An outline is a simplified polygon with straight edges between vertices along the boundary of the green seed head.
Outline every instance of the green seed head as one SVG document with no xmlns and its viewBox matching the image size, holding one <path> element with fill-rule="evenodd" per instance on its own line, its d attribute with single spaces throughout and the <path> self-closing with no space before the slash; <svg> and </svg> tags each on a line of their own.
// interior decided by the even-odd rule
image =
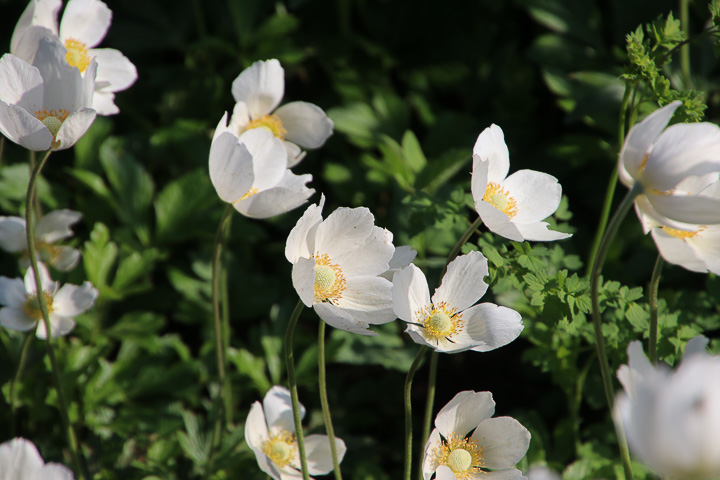
<svg viewBox="0 0 720 480">
<path fill-rule="evenodd" d="M 449 455 L 447 461 L 447 466 L 455 473 L 459 473 L 467 471 L 471 467 L 472 463 L 472 455 L 464 449 L 460 448 L 452 451 Z"/>
<path fill-rule="evenodd" d="M 61 120 L 54 116 L 48 116 L 43 119 L 42 122 L 48 129 L 55 138 L 62 124 Z"/>
<path fill-rule="evenodd" d="M 334 270 L 332 267 L 325 265 L 319 265 L 315 267 L 315 287 L 316 291 L 321 292 L 326 292 L 330 290 L 335 285 L 336 279 L 336 275 Z"/>
<path fill-rule="evenodd" d="M 432 315 L 427 322 L 427 327 L 438 336 L 445 336 L 449 335 L 452 331 L 452 322 L 450 317 L 446 314 L 442 312 L 439 312 Z"/>
</svg>

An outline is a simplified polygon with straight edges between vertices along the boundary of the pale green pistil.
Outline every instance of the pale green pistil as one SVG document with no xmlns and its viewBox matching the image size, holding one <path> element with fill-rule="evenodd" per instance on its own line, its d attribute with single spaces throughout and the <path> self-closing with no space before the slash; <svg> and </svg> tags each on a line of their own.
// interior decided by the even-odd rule
<svg viewBox="0 0 720 480">
<path fill-rule="evenodd" d="M 452 451 L 449 455 L 447 459 L 447 466 L 455 473 L 459 473 L 467 471 L 471 467 L 472 463 L 472 455 L 465 449 L 460 448 Z"/>
<path fill-rule="evenodd" d="M 41 120 L 42 122 L 48 129 L 55 138 L 63 122 L 58 118 L 54 116 L 48 116 Z"/>
<path fill-rule="evenodd" d="M 449 335 L 452 331 L 452 322 L 450 317 L 446 314 L 442 312 L 437 312 L 431 316 L 428 322 L 428 327 L 439 336 L 445 336 Z"/>
<path fill-rule="evenodd" d="M 336 275 L 334 270 L 332 267 L 325 265 L 317 265 L 315 268 L 315 287 L 316 291 L 321 292 L 326 292 L 332 289 L 335 284 L 336 280 Z"/>
<path fill-rule="evenodd" d="M 494 206 L 499 210 L 504 211 L 508 208 L 509 203 L 507 195 L 500 193 L 495 193 L 491 195 L 488 202 Z"/>
<path fill-rule="evenodd" d="M 292 451 L 291 447 L 287 443 L 281 442 L 274 442 L 271 448 L 271 451 L 269 456 L 279 464 L 282 464 L 287 462 L 291 455 Z"/>
</svg>

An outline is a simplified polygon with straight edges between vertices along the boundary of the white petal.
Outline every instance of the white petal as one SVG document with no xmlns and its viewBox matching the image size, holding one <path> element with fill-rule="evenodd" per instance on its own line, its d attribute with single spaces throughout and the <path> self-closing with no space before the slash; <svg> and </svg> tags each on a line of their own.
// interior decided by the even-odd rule
<svg viewBox="0 0 720 480">
<path fill-rule="evenodd" d="M 4 443 L 0 444 L 0 466 L 3 472 L 3 480 L 21 480 L 33 478 L 35 473 L 42 469 L 44 463 L 36 447 L 29 441 L 22 438 L 15 438 Z"/>
<path fill-rule="evenodd" d="M 233 81 L 231 91 L 236 102 L 244 102 L 252 118 L 257 118 L 273 111 L 279 104 L 284 94 L 284 71 L 277 59 L 256 62 L 246 69 Z"/>
<path fill-rule="evenodd" d="M 96 111 L 90 108 L 83 107 L 76 112 L 70 114 L 61 126 L 55 138 L 59 143 L 58 150 L 66 149 L 72 147 L 87 131 L 92 124 L 96 117 Z"/>
<path fill-rule="evenodd" d="M 545 222 L 536 222 L 534 223 L 515 223 L 514 225 L 525 239 L 531 241 L 552 241 L 559 240 L 571 237 L 573 235 L 548 229 L 549 224 Z"/>
<path fill-rule="evenodd" d="M 98 66 L 95 80 L 96 84 L 102 85 L 102 92 L 115 92 L 124 90 L 130 87 L 137 79 L 137 70 L 133 63 L 118 50 L 102 48 L 104 49 L 92 49 L 88 52 L 89 56 L 94 57 Z"/>
<path fill-rule="evenodd" d="M 53 303 L 53 309 L 56 314 L 66 317 L 74 317 L 88 310 L 94 303 L 98 295 L 98 291 L 94 288 L 90 282 L 86 281 L 82 286 L 67 284 L 61 287 L 54 296 Z"/>
<path fill-rule="evenodd" d="M 353 333 L 370 336 L 375 336 L 378 334 L 368 329 L 369 325 L 366 323 L 358 321 L 351 313 L 329 303 L 318 303 L 313 306 L 318 316 L 330 326 Z"/>
<path fill-rule="evenodd" d="M 346 278 L 346 286 L 341 297 L 338 301 L 338 306 L 352 317 L 357 324 L 381 324 L 393 321 L 396 317 L 392 308 L 392 283 L 383 277 L 362 276 Z"/>
<path fill-rule="evenodd" d="M 112 13 L 105 3 L 99 0 L 70 0 L 65 8 L 60 25 L 60 38 L 64 41 L 70 38 L 82 41 L 89 48 L 94 47 L 100 43 L 105 36 L 110 26 L 112 18 Z"/>
<path fill-rule="evenodd" d="M 299 164 L 301 160 L 305 158 L 307 152 L 303 151 L 299 146 L 294 143 L 284 140 L 283 139 L 283 143 L 286 149 L 288 157 L 288 168 L 291 168 Z"/>
<path fill-rule="evenodd" d="M 23 37 L 27 30 L 33 26 L 39 26 L 49 29 L 52 33 L 57 34 L 58 30 L 57 23 L 57 14 L 62 5 L 61 0 L 34 0 L 29 2 L 27 6 L 16 25 L 11 41 L 11 53 L 15 54 L 20 47 L 19 43 L 24 40 Z"/>
<path fill-rule="evenodd" d="M 681 102 L 676 101 L 654 112 L 633 127 L 628 134 L 624 143 L 619 160 L 619 168 L 620 178 L 626 186 L 630 186 L 636 181 L 640 179 L 642 166 L 646 154 L 649 153 L 652 146 L 666 127 L 675 110 L 680 106 Z"/>
<path fill-rule="evenodd" d="M 333 256 L 332 261 L 338 264 L 346 277 L 365 275 L 376 276 L 384 272 L 388 269 L 389 261 L 392 257 L 394 250 L 392 243 L 392 233 L 385 229 L 374 226 L 371 231 L 364 244 L 341 255 Z"/>
<path fill-rule="evenodd" d="M 423 328 L 412 324 L 408 324 L 405 331 L 416 344 L 429 347 L 439 351 L 445 352 L 445 344 L 449 344 L 451 342 L 444 342 L 440 345 L 434 344 L 429 342 L 422 334 Z"/>
<path fill-rule="evenodd" d="M 65 246 L 55 247 L 55 252 L 51 261 L 51 263 L 58 271 L 70 271 L 77 265 L 81 257 L 81 254 L 79 250 Z"/>
<path fill-rule="evenodd" d="M 444 465 L 439 465 L 435 472 L 435 480 L 456 480 L 456 476 L 450 468 Z"/>
<path fill-rule="evenodd" d="M 52 334 L 52 337 L 55 338 L 69 334 L 75 326 L 76 324 L 72 318 L 59 316 L 51 313 L 50 318 L 50 322 Z M 43 321 L 38 321 L 36 332 L 37 338 L 43 339 L 47 339 L 47 332 Z"/>
<path fill-rule="evenodd" d="M 106 116 L 118 114 L 120 111 L 114 102 L 115 97 L 114 93 L 97 91 L 93 94 L 91 108 L 96 111 L 98 115 Z"/>
<path fill-rule="evenodd" d="M 720 226 L 708 226 L 698 237 L 690 240 L 691 245 L 700 258 L 704 261 L 707 268 L 710 272 L 720 275 Z"/>
<path fill-rule="evenodd" d="M 458 256 L 449 264 L 445 275 L 440 286 L 435 292 L 432 299 L 435 306 L 442 302 L 446 302 L 450 308 L 457 308 L 460 312 L 474 304 L 484 295 L 488 287 L 484 279 L 489 273 L 487 260 L 479 251 L 473 251 L 465 255 Z"/>
<path fill-rule="evenodd" d="M 530 223 L 540 221 L 554 214 L 560 204 L 562 193 L 562 189 L 556 178 L 548 174 L 531 170 L 519 170 L 511 175 L 503 182 L 502 186 L 507 189 L 510 195 L 517 203 L 517 214 L 511 219 L 515 223 Z"/>
<path fill-rule="evenodd" d="M 683 195 L 658 195 L 647 192 L 645 196 L 659 214 L 670 219 L 686 223 L 702 225 L 716 224 L 720 223 L 720 199 L 709 197 L 702 195 L 689 196 Z"/>
<path fill-rule="evenodd" d="M 245 439 L 249 446 L 254 449 L 261 449 L 262 445 L 269 437 L 269 435 L 264 413 L 263 408 L 260 402 L 256 401 L 251 406 L 245 425 Z"/>
<path fill-rule="evenodd" d="M 316 190 L 305 187 L 306 183 L 312 180 L 312 176 L 308 174 L 300 176 L 295 175 L 289 170 L 285 170 L 285 176 L 277 186 L 253 195 L 243 200 L 240 200 L 234 203 L 234 208 L 244 215 L 253 218 L 267 218 L 279 215 L 285 213 L 298 207 L 305 203 Z"/>
<path fill-rule="evenodd" d="M 4 276 L 0 276 L 0 305 L 2 305 L 19 308 L 23 306 L 27 298 L 26 295 L 25 285 L 22 279 L 18 278 L 12 279 Z"/>
<path fill-rule="evenodd" d="M 481 479 L 484 480 L 528 480 L 528 478 L 524 476 L 520 470 L 513 468 L 507 469 L 488 472 L 483 473 Z M 559 475 L 557 478 L 560 479 Z"/>
<path fill-rule="evenodd" d="M 422 468 L 423 480 L 429 480 L 435 472 L 432 452 L 440 445 L 441 441 L 440 435 L 437 429 L 433 429 L 429 436 L 424 448 Z"/>
<path fill-rule="evenodd" d="M 235 135 L 239 137 L 245 130 L 251 120 L 247 105 L 243 102 L 237 102 L 234 107 L 227 130 L 231 131 Z"/>
<path fill-rule="evenodd" d="M 300 298 L 306 306 L 310 307 L 313 306 L 314 300 L 315 270 L 315 258 L 304 258 L 300 257 L 293 266 L 291 275 L 293 284 Z"/>
<path fill-rule="evenodd" d="M 32 151 L 44 151 L 50 148 L 52 140 L 52 135 L 45 125 L 21 107 L 16 105 L 8 105 L 0 100 L 0 132 L 10 140 Z"/>
<path fill-rule="evenodd" d="M 485 463 L 486 467 L 492 469 L 500 469 L 512 467 L 523 458 L 528 449 L 531 435 L 528 430 L 513 418 L 509 417 L 488 418 L 479 424 L 472 437 L 476 441 L 482 446 Z"/>
<path fill-rule="evenodd" d="M 286 388 L 281 386 L 273 386 L 266 394 L 263 401 L 263 407 L 267 423 L 270 430 L 279 429 L 291 432 L 295 432 L 290 391 Z M 305 409 L 303 405 L 299 403 L 300 416 L 301 420 L 305 415 Z"/>
<path fill-rule="evenodd" d="M 82 213 L 66 209 L 62 209 L 51 212 L 41 218 L 38 222 L 36 228 L 36 237 L 47 243 L 52 243 L 65 238 L 72 236 L 73 234 L 70 226 L 78 222 L 82 217 Z"/>
<path fill-rule="evenodd" d="M 18 331 L 28 331 L 34 329 L 38 321 L 29 317 L 21 308 L 11 307 L 0 308 L 0 325 L 8 329 Z"/>
<path fill-rule="evenodd" d="M 18 104 L 27 110 L 31 114 L 42 105 L 43 93 L 43 79 L 38 69 L 26 62 L 12 55 L 4 54 L 0 60 L 0 100 L 8 104 Z"/>
<path fill-rule="evenodd" d="M 420 319 L 417 314 L 422 309 L 431 305 L 429 290 L 426 278 L 422 271 L 414 265 L 411 265 L 395 273 L 393 277 L 393 309 L 396 315 L 402 320 L 408 322 L 418 322 Z"/>
<path fill-rule="evenodd" d="M 289 103 L 277 109 L 275 113 L 281 120 L 283 125 L 287 132 L 286 137 L 287 140 L 308 149 L 315 149 L 321 147 L 333 133 L 333 123 L 323 110 L 314 104 L 298 101 Z"/>
<path fill-rule="evenodd" d="M 475 208 L 481 218 L 489 230 L 499 235 L 514 241 L 523 242 L 524 238 L 516 226 L 512 222 L 507 215 L 481 199 L 478 201 L 476 196 L 475 204 Z"/>
<path fill-rule="evenodd" d="M 54 294 L 57 289 L 57 282 L 53 282 L 45 265 L 38 261 L 38 271 L 43 292 L 48 292 L 54 295 Z M 36 286 L 34 273 L 32 268 L 28 268 L 24 278 L 25 290 L 28 295 L 35 295 L 37 291 Z"/>
<path fill-rule="evenodd" d="M 306 455 L 308 468 L 308 473 L 312 475 L 323 475 L 333 470 L 333 463 L 331 453 L 329 438 L 325 435 L 310 435 L 305 438 Z M 342 460 L 346 451 L 345 443 L 340 438 L 335 438 L 336 450 L 339 464 Z"/>
<path fill-rule="evenodd" d="M 11 49 L 11 53 L 27 63 L 32 64 L 36 53 L 38 49 L 41 39 L 49 37 L 56 38 L 57 36 L 51 29 L 40 26 L 32 26 L 25 30 L 14 49 Z"/>
<path fill-rule="evenodd" d="M 254 178 L 252 187 L 260 191 L 276 186 L 280 182 L 284 175 L 287 168 L 287 157 L 285 149 L 281 141 L 273 136 L 273 134 L 267 130 L 262 128 L 257 128 L 244 132 L 239 138 L 240 143 L 245 145 L 252 157 Z"/>
<path fill-rule="evenodd" d="M 651 234 L 662 257 L 669 263 L 680 266 L 694 272 L 707 272 L 707 266 L 687 241 L 668 234 L 660 228 L 652 228 Z"/>
<path fill-rule="evenodd" d="M 455 397 L 443 407 L 437 415 L 435 421 L 435 425 L 440 433 L 446 438 L 453 434 L 464 436 L 469 432 L 477 427 L 483 421 L 492 417 L 495 407 L 495 403 L 490 392 L 484 392 L 464 391 L 455 395 Z"/>
<path fill-rule="evenodd" d="M 6 251 L 15 253 L 24 251 L 26 248 L 26 241 L 25 220 L 19 217 L 6 217 L 2 216 L 0 219 L 0 248 Z"/>
<path fill-rule="evenodd" d="M 62 465 L 54 463 L 50 463 L 45 465 L 42 469 L 38 476 L 35 480 L 72 480 L 74 479 L 72 471 L 66 467 Z"/>
<path fill-rule="evenodd" d="M 477 155 L 473 155 L 473 165 L 471 177 L 471 192 L 475 204 L 482 201 L 489 182 L 488 177 L 490 162 L 488 161 L 484 161 Z"/>
<path fill-rule="evenodd" d="M 232 203 L 240 199 L 251 187 L 254 179 L 252 157 L 245 146 L 238 143 L 237 138 L 232 133 L 224 132 L 212 141 L 209 157 L 209 168 L 211 181 L 221 199 L 228 203 Z"/>
<path fill-rule="evenodd" d="M 489 303 L 481 303 L 462 312 L 462 318 L 465 323 L 465 328 L 462 336 L 467 337 L 475 345 L 472 350 L 480 352 L 489 351 L 508 344 L 517 338 L 523 329 L 521 315 L 513 309 Z"/>
<path fill-rule="evenodd" d="M 82 106 L 89 106 L 83 102 L 83 82 L 82 75 L 77 68 L 69 65 L 66 60 L 66 50 L 56 39 L 44 38 L 39 41 L 39 47 L 33 63 L 43 79 L 43 108 L 47 110 L 53 109 L 58 110 L 63 109 L 73 112 L 77 110 Z"/>
<path fill-rule="evenodd" d="M 316 240 L 315 247 L 318 252 L 328 254 L 332 259 L 363 246 L 374 228 L 374 217 L 366 207 L 352 208 L 341 207 L 332 212 L 318 227 L 316 234 Z"/>
<path fill-rule="evenodd" d="M 502 130 L 499 126 L 492 124 L 479 135 L 473 149 L 473 156 L 477 155 L 482 162 L 489 161 L 487 178 L 489 182 L 502 183 L 506 176 L 509 170 L 509 153 L 504 140 L 504 135 Z M 473 166 L 473 170 L 475 170 L 476 162 L 474 157 Z"/>
<path fill-rule="evenodd" d="M 389 269 L 398 269 L 403 268 L 409 265 L 416 257 L 418 252 L 410 246 L 397 246 L 389 263 Z"/>
<path fill-rule="evenodd" d="M 310 258 L 315 252 L 315 240 L 316 230 L 323 220 L 321 212 L 324 205 L 324 194 L 321 198 L 317 205 L 313 204 L 308 207 L 291 231 L 286 242 L 285 253 L 286 258 L 290 263 L 294 263 L 300 258 Z"/>
</svg>

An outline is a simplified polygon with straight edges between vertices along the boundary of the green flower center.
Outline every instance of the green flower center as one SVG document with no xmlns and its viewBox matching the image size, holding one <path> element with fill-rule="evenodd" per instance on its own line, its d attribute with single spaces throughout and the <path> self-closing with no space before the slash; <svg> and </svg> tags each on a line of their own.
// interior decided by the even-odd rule
<svg viewBox="0 0 720 480">
<path fill-rule="evenodd" d="M 448 456 L 447 462 L 447 466 L 455 473 L 464 472 L 470 468 L 472 464 L 473 458 L 472 454 L 464 449 L 460 448 L 452 451 Z"/>
<path fill-rule="evenodd" d="M 295 439 L 294 435 L 286 431 L 282 431 L 277 434 L 272 436 L 262 445 L 262 450 L 278 468 L 282 468 L 290 463 L 295 458 Z"/>
<path fill-rule="evenodd" d="M 452 322 L 450 316 L 443 312 L 437 312 L 430 317 L 427 321 L 428 328 L 432 330 L 435 336 L 439 336 L 444 337 L 448 335 L 452 332 Z"/>
<path fill-rule="evenodd" d="M 25 304 L 22 307 L 22 309 L 27 316 L 35 320 L 39 320 L 43 318 L 42 317 L 38 297 L 35 295 L 27 295 Z M 43 296 L 47 308 L 48 316 L 53 310 L 53 295 L 48 292 L 43 292 Z"/>
<path fill-rule="evenodd" d="M 486 188 L 483 198 L 483 200 L 504 213 L 511 219 L 517 214 L 517 203 L 504 188 L 498 184 L 491 181 Z"/>
<path fill-rule="evenodd" d="M 339 265 L 333 263 L 327 254 L 321 254 L 317 253 L 313 256 L 315 259 L 315 264 L 314 271 L 315 275 L 314 286 L 314 303 L 330 302 L 337 305 L 337 301 L 341 299 L 347 282 Z"/>
<path fill-rule="evenodd" d="M 332 267 L 325 265 L 319 265 L 315 267 L 315 288 L 320 292 L 327 292 L 334 286 L 336 279 L 335 271 Z"/>
<path fill-rule="evenodd" d="M 42 123 L 46 126 L 53 136 L 57 135 L 62 124 L 61 120 L 54 116 L 49 116 L 43 119 L 42 118 Z"/>
</svg>

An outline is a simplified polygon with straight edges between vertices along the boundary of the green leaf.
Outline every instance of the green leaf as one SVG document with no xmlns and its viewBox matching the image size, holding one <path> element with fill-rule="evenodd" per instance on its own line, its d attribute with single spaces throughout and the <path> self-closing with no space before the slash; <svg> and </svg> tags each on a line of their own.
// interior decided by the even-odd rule
<svg viewBox="0 0 720 480">
<path fill-rule="evenodd" d="M 175 242 L 183 240 L 194 235 L 212 235 L 212 230 L 207 231 L 208 226 L 202 224 L 208 221 L 208 210 L 215 206 L 220 210 L 220 203 L 210 180 L 206 170 L 198 169 L 171 182 L 159 193 L 154 203 L 156 218 L 156 238 L 158 242 Z"/>
<path fill-rule="evenodd" d="M 636 303 L 632 303 L 626 311 L 625 315 L 629 322 L 635 327 L 636 331 L 647 331 L 649 327 L 649 313 Z"/>
<path fill-rule="evenodd" d="M 143 282 L 141 278 L 150 273 L 154 269 L 155 263 L 161 256 L 160 252 L 155 248 L 143 250 L 142 253 L 134 252 L 122 259 L 119 263 L 112 286 L 114 290 L 125 295 L 149 289 L 151 285 L 148 281 Z"/>
<path fill-rule="evenodd" d="M 228 350 L 228 358 L 236 367 L 239 373 L 250 378 L 253 384 L 260 394 L 263 394 L 269 390 L 272 385 L 268 379 L 265 370 L 265 363 L 263 359 L 256 357 L 248 350 L 242 348 L 238 350 L 232 349 Z"/>
<path fill-rule="evenodd" d="M 101 297 L 108 295 L 113 298 L 117 295 L 108 288 L 108 277 L 115 263 L 117 256 L 117 247 L 114 243 L 110 241 L 110 235 L 107 228 L 104 224 L 97 222 L 90 234 L 90 240 L 85 242 L 84 246 L 83 261 L 87 277 L 94 287 L 98 289 Z"/>
<path fill-rule="evenodd" d="M 423 170 L 427 164 L 427 160 L 424 154 L 417 138 L 413 132 L 408 129 L 404 134 L 402 140 L 402 153 L 406 164 L 412 172 L 417 173 Z"/>
</svg>

